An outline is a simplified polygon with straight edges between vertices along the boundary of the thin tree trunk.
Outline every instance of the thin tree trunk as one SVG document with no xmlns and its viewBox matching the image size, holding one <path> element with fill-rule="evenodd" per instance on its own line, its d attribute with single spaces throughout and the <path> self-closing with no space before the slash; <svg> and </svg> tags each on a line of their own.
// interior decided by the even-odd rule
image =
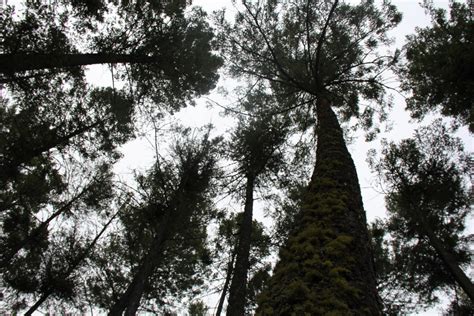
<svg viewBox="0 0 474 316">
<path fill-rule="evenodd" d="M 237 254 L 236 249 L 232 252 L 230 263 L 229 261 L 227 269 L 227 274 L 219 302 L 216 312 L 215 316 L 220 316 L 222 312 L 223 307 L 230 282 L 232 277 L 233 271 L 236 255 Z"/>
<path fill-rule="evenodd" d="M 171 218 L 170 212 L 167 212 L 159 228 L 158 233 L 154 238 L 151 246 L 147 252 L 127 289 L 111 308 L 108 314 L 110 316 L 120 316 L 125 310 L 125 315 L 135 315 L 140 303 L 141 298 L 147 281 L 152 274 L 154 269 L 159 262 L 165 241 L 167 240 Z"/>
<path fill-rule="evenodd" d="M 41 296 L 35 303 L 24 315 L 27 316 L 31 316 L 46 300 L 52 292 L 53 291 L 49 290 Z"/>
<path fill-rule="evenodd" d="M 253 211 L 253 196 L 255 177 L 254 175 L 247 175 L 247 179 L 245 199 L 245 205 L 242 220 L 240 227 L 238 246 L 237 250 L 236 263 L 234 268 L 232 280 L 229 292 L 229 298 L 226 316 L 242 316 L 245 312 L 245 305 L 247 285 L 247 277 L 249 266 L 249 258 L 251 242 Z"/>
<path fill-rule="evenodd" d="M 63 68 L 99 64 L 132 63 L 151 63 L 157 60 L 153 57 L 142 55 L 113 54 L 101 53 L 79 54 L 47 54 L 24 53 L 20 54 L 0 54 L 0 73 L 5 73 L 9 74 L 23 71 L 56 68 Z"/>
<path fill-rule="evenodd" d="M 344 315 L 381 315 L 381 304 L 377 293 L 372 253 L 356 170 L 351 156 L 346 147 L 342 130 L 327 98 L 319 96 L 317 103 L 317 142 L 316 162 L 313 174 L 293 231 L 284 247 L 280 248 L 279 259 L 266 291 L 260 297 L 257 315 L 286 315 L 297 314 L 320 315 L 330 313 Z"/>
<path fill-rule="evenodd" d="M 418 216 L 418 221 L 424 233 L 428 238 L 430 243 L 436 251 L 443 262 L 446 268 L 450 273 L 459 285 L 465 292 L 474 303 L 474 286 L 470 279 L 466 275 L 460 268 L 456 261 L 450 253 L 446 250 L 441 241 L 435 234 L 427 222 L 420 216 Z"/>
<path fill-rule="evenodd" d="M 89 254 L 95 246 L 98 241 L 103 234 L 118 214 L 121 211 L 119 211 L 106 223 L 99 233 L 94 239 L 89 246 L 82 254 L 78 256 L 68 269 L 62 276 L 63 279 L 67 278 L 70 274 L 76 270 L 78 266 Z M 54 289 L 48 289 L 37 301 L 25 314 L 25 316 L 29 316 L 33 314 L 47 299 L 54 291 Z"/>
</svg>

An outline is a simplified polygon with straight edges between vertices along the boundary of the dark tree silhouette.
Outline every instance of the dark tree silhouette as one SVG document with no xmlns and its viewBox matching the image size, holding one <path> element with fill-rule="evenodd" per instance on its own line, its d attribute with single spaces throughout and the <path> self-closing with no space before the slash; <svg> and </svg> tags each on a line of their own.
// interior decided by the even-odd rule
<svg viewBox="0 0 474 316">
<path fill-rule="evenodd" d="M 432 18 L 432 26 L 418 29 L 416 33 L 407 37 L 406 52 L 406 63 L 401 66 L 402 89 L 412 93 L 407 100 L 407 108 L 415 118 L 421 118 L 427 113 L 438 108 L 443 115 L 454 117 L 462 124 L 468 125 L 470 132 L 474 132 L 473 102 L 474 98 L 474 56 L 470 53 L 474 48 L 474 22 L 472 14 L 472 4 L 451 1 L 450 6 L 449 18 L 444 9 L 436 9 L 427 2 L 425 6 Z"/>
<path fill-rule="evenodd" d="M 449 135 L 448 131 L 442 124 L 440 119 L 427 127 L 418 129 L 413 138 L 402 140 L 399 144 L 391 143 L 386 144 L 382 152 L 384 156 L 377 163 L 372 156 L 372 166 L 379 174 L 388 192 L 386 199 L 389 217 L 383 225 L 391 237 L 384 245 L 380 238 L 378 248 L 386 253 L 381 257 L 385 265 L 379 271 L 382 279 L 419 296 L 421 302 L 431 303 L 437 299 L 435 291 L 440 289 L 458 286 L 462 288 L 468 297 L 474 300 L 474 286 L 461 267 L 471 264 L 468 247 L 469 238 L 463 234 L 466 218 L 470 212 L 470 194 L 463 179 L 469 171 L 460 140 Z M 389 293 L 391 287 L 387 283 Z"/>
</svg>

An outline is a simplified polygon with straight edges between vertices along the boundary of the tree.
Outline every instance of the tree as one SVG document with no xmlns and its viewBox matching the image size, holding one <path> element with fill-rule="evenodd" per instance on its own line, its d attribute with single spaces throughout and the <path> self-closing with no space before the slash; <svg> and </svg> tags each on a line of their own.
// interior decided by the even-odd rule
<svg viewBox="0 0 474 316">
<path fill-rule="evenodd" d="M 4 172 L 0 176 L 0 211 L 2 215 L 2 242 L 4 249 L 0 262 L 1 268 L 8 268 L 15 255 L 22 249 L 27 249 L 29 253 L 41 254 L 42 249 L 47 245 L 49 226 L 66 214 L 70 215 L 79 205 L 91 206 L 94 199 L 108 198 L 111 174 L 109 164 L 119 157 L 116 148 L 132 137 L 131 119 L 133 112 L 132 102 L 122 92 L 107 88 L 92 89 L 85 94 L 81 89 L 88 89 L 82 82 L 72 82 L 78 84 L 67 88 L 62 86 L 60 77 L 51 81 L 47 91 L 27 90 L 12 91 L 11 98 L 17 102 L 9 105 L 4 99 L 0 107 L 0 120 L 3 126 L 0 130 L 0 166 Z M 42 221 L 37 221 L 38 213 L 41 217 L 48 216 Z M 78 166 L 77 160 L 82 160 L 82 167 Z"/>
<path fill-rule="evenodd" d="M 252 309 L 256 303 L 256 294 L 260 292 L 268 274 L 268 264 L 262 260 L 270 254 L 271 244 L 270 236 L 265 233 L 263 224 L 253 219 L 252 226 L 251 241 L 245 287 L 246 286 L 245 306 L 244 314 L 251 313 Z M 222 261 L 217 261 L 217 266 L 212 270 L 223 270 L 225 277 L 218 306 L 215 314 L 217 316 L 221 315 L 232 278 L 240 235 L 239 231 L 244 213 L 242 212 L 228 216 L 221 220 L 215 240 L 215 246 L 216 256 L 222 260 L 222 254 L 228 253 L 230 257 L 224 258 L 223 263 L 227 265 L 222 269 Z"/>
<path fill-rule="evenodd" d="M 277 173 L 282 163 L 283 154 L 279 150 L 288 135 L 288 119 L 284 117 L 272 116 L 261 116 L 257 113 L 249 118 L 241 117 L 229 144 L 230 157 L 237 162 L 237 173 L 245 178 L 244 208 L 239 229 L 239 236 L 236 251 L 235 265 L 233 269 L 232 280 L 230 285 L 227 315 L 243 315 L 245 311 L 247 283 L 252 235 L 254 192 L 256 188 L 265 186 L 265 177 L 272 173 Z M 265 108 L 258 102 L 271 102 L 265 94 L 257 93 L 248 99 L 247 108 L 255 107 Z"/>
<path fill-rule="evenodd" d="M 352 6 L 334 1 L 294 1 L 290 2 L 278 1 L 260 2 L 242 1 L 244 10 L 237 14 L 234 25 L 225 24 L 222 15 L 216 19 L 221 23 L 221 47 L 229 61 L 231 71 L 246 78 L 266 81 L 281 101 L 275 112 L 307 107 L 311 109 L 315 106 L 317 121 L 317 148 L 315 169 L 293 231 L 285 247 L 280 250 L 279 261 L 276 266 L 267 291 L 260 296 L 258 314 L 286 314 L 297 313 L 322 314 L 329 312 L 345 314 L 350 313 L 380 313 L 380 304 L 377 294 L 370 245 L 355 167 L 345 144 L 342 131 L 333 109 L 338 109 L 347 117 L 355 116 L 365 119 L 369 126 L 374 109 L 369 107 L 360 113 L 358 105 L 359 97 L 380 101 L 384 88 L 381 73 L 393 63 L 397 56 L 381 56 L 374 54 L 377 46 L 389 43 L 385 33 L 400 21 L 400 15 L 392 5 L 385 2 L 379 10 L 372 1 L 363 1 L 360 5 Z"/>
<path fill-rule="evenodd" d="M 382 248 L 388 257 L 381 272 L 389 275 L 389 279 L 406 291 L 419 295 L 422 302 L 431 303 L 436 300 L 434 291 L 459 285 L 473 301 L 474 286 L 461 267 L 471 264 L 468 246 L 469 238 L 463 235 L 466 218 L 470 212 L 470 197 L 464 181 L 468 171 L 466 157 L 463 151 L 460 140 L 449 135 L 449 131 L 442 125 L 441 120 L 437 120 L 428 127 L 418 129 L 413 138 L 402 140 L 399 144 L 391 143 L 385 145 L 382 158 L 378 163 L 372 158 L 371 164 L 380 176 L 388 191 L 386 200 L 389 217 L 384 225 L 391 237 Z M 379 238 L 384 236 L 378 233 Z"/>
<path fill-rule="evenodd" d="M 131 220 L 128 225 L 133 225 L 135 233 L 145 239 L 137 239 L 134 251 L 138 251 L 136 260 L 137 264 L 133 268 L 128 284 L 110 308 L 109 315 L 120 315 L 124 312 L 128 315 L 134 315 L 140 305 L 140 301 L 145 291 L 151 284 L 152 278 L 158 267 L 166 267 L 166 253 L 177 251 L 177 246 L 182 242 L 187 245 L 186 238 L 190 237 L 185 233 L 186 229 L 192 231 L 194 227 L 201 230 L 202 226 L 193 224 L 193 219 L 200 221 L 212 205 L 209 200 L 211 191 L 210 186 L 215 170 L 216 152 L 219 139 L 209 140 L 208 135 L 199 141 L 187 135 L 188 138 L 174 145 L 172 159 L 176 162 L 170 163 L 159 161 L 155 164 L 148 177 L 142 177 L 140 181 L 143 188 L 149 191 L 143 195 L 150 197 L 145 204 L 139 206 L 130 213 Z M 202 230 L 201 236 L 195 239 L 202 240 Z M 138 226 L 140 231 L 135 231 Z M 189 135 L 189 130 L 185 131 Z M 143 226 L 139 226 L 140 221 Z M 176 243 L 172 242 L 176 239 Z"/>
<path fill-rule="evenodd" d="M 90 252 L 82 252 L 80 238 L 84 228 L 79 225 L 78 231 L 69 231 L 70 215 L 74 218 L 88 214 L 92 220 L 97 214 L 89 214 L 86 206 L 109 198 L 109 182 L 95 179 L 81 188 L 81 183 L 70 181 L 75 177 L 68 174 L 69 162 L 78 160 L 93 172 L 92 164 L 106 161 L 103 167 L 109 171 L 110 164 L 120 156 L 116 148 L 133 136 L 132 122 L 134 107 L 143 96 L 154 101 L 153 109 L 177 110 L 195 97 L 208 92 L 218 79 L 216 72 L 222 60 L 211 52 L 213 34 L 201 10 L 195 8 L 185 13 L 186 1 L 165 2 L 115 2 L 94 8 L 87 4 L 85 9 L 78 3 L 71 4 L 76 13 L 84 17 L 93 15 L 96 20 L 85 22 L 68 18 L 66 6 L 54 11 L 36 2 L 27 2 L 24 10 L 17 16 L 12 7 L 2 11 L 0 37 L 0 82 L 6 86 L 9 100 L 2 98 L 0 109 L 0 168 L 5 171 L 0 176 L 0 207 L 2 223 L 1 241 L 6 250 L 2 255 L 2 279 L 9 289 L 24 293 L 38 295 L 40 299 L 30 308 L 30 314 L 51 296 L 67 300 L 75 298 L 73 275 Z M 207 233 L 197 213 L 188 221 L 200 224 L 168 242 L 172 246 L 161 254 L 173 268 L 177 280 L 164 282 L 167 287 L 190 288 L 195 280 L 196 264 L 206 262 L 204 241 Z M 127 62 L 132 64 L 117 69 L 114 79 L 131 79 L 126 93 L 110 88 L 92 88 L 84 83 L 83 64 Z M 105 9 L 117 10 L 115 22 L 110 19 L 104 21 L 100 16 Z M 134 290 L 133 309 L 138 307 L 142 289 Z M 176 254 L 169 254 L 173 248 L 187 254 L 183 263 Z M 155 280 L 164 280 L 168 271 L 162 266 Z M 188 159 L 188 168 L 193 169 L 192 157 L 180 157 L 182 161 Z M 180 209 L 180 197 L 175 197 L 174 207 Z M 189 235 L 198 241 L 192 243 L 184 239 Z M 73 34 L 75 43 L 81 42 L 81 50 L 72 43 Z M 95 53 L 80 53 L 84 48 Z M 64 292 L 60 287 L 57 282 L 65 284 Z M 187 151 L 181 148 L 177 156 Z M 145 244 L 144 252 L 152 246 Z M 67 238 L 59 238 L 68 232 Z M 53 228 L 52 222 L 60 224 Z"/>
<path fill-rule="evenodd" d="M 91 53 L 83 53 L 73 46 L 69 34 L 81 34 L 67 28 L 68 22 L 67 14 L 54 15 L 42 6 L 28 2 L 23 18 L 17 21 L 13 18 L 13 9 L 4 11 L 2 35 L 5 39 L 0 48 L 0 71 L 5 77 L 3 81 L 14 80 L 17 76 L 26 78 L 43 73 L 55 68 L 76 69 L 81 66 L 97 64 L 107 64 L 124 63 L 129 64 L 129 68 L 121 73 L 122 79 L 132 79 L 137 96 L 147 96 L 156 103 L 179 108 L 196 96 L 207 93 L 214 85 L 218 78 L 216 71 L 221 64 L 221 59 L 212 53 L 211 43 L 213 34 L 205 19 L 205 14 L 202 10 L 194 9 L 185 15 L 183 6 L 176 6 L 175 10 L 165 10 L 148 2 L 143 3 L 144 7 L 133 4 L 115 6 L 116 12 L 115 24 L 103 23 L 94 29 L 94 33 L 85 35 L 86 39 L 92 36 L 92 40 L 86 43 Z M 31 38 L 45 30 L 48 30 L 39 43 L 30 44 Z M 104 29 L 104 34 L 98 31 Z M 29 30 L 26 34 L 23 29 Z"/>
<path fill-rule="evenodd" d="M 454 117 L 460 122 L 468 126 L 471 132 L 474 132 L 474 102 L 474 80 L 474 58 L 470 52 L 474 49 L 474 21 L 472 17 L 472 7 L 467 3 L 462 3 L 454 1 L 450 1 L 450 14 L 448 18 L 445 10 L 436 8 L 426 0 L 424 6 L 431 15 L 433 26 L 417 29 L 416 34 L 407 37 L 407 42 L 405 46 L 407 63 L 401 66 L 400 72 L 402 80 L 402 87 L 405 91 L 412 92 L 411 96 L 407 99 L 407 109 L 411 111 L 411 115 L 416 118 L 421 118 L 428 112 L 439 109 L 443 115 Z"/>
</svg>

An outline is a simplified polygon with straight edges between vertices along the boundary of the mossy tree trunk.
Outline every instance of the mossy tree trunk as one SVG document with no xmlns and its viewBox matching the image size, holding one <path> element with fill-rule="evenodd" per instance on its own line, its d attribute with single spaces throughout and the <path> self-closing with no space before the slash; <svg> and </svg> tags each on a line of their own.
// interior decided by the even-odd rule
<svg viewBox="0 0 474 316">
<path fill-rule="evenodd" d="M 229 302 L 226 315 L 229 316 L 239 316 L 244 315 L 245 309 L 247 282 L 247 279 L 249 267 L 249 260 L 250 252 L 253 215 L 253 195 L 255 179 L 255 175 L 251 174 L 247 176 L 247 180 L 245 196 L 245 205 L 239 232 L 239 240 L 236 254 L 236 261 L 229 293 Z"/>
<path fill-rule="evenodd" d="M 343 133 L 336 116 L 331 107 L 330 99 L 319 97 L 317 103 L 317 115 L 318 119 L 316 165 L 295 226 L 286 244 L 280 251 L 280 259 L 276 266 L 268 288 L 259 298 L 258 315 L 360 315 L 381 315 L 381 306 L 377 292 L 372 254 L 356 169 L 343 137 Z"/>
</svg>

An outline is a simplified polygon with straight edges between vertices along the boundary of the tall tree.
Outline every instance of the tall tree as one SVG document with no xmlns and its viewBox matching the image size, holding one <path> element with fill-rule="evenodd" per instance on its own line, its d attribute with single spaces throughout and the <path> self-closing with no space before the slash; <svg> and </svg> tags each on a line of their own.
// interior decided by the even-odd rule
<svg viewBox="0 0 474 316">
<path fill-rule="evenodd" d="M 216 312 L 216 316 L 221 315 L 232 279 L 236 256 L 239 243 L 239 228 L 242 222 L 243 212 L 228 216 L 221 220 L 214 244 L 215 244 L 216 255 L 222 260 L 216 262 L 214 270 L 222 270 L 225 276 L 220 298 Z M 245 307 L 244 314 L 250 313 L 256 302 L 256 293 L 260 292 L 268 274 L 268 266 L 263 259 L 270 254 L 271 246 L 271 237 L 265 233 L 263 224 L 253 219 L 251 238 L 251 243 L 248 262 L 248 269 L 246 279 L 246 288 Z M 222 258 L 224 253 L 226 253 L 230 256 Z M 222 268 L 222 263 L 226 264 L 225 268 Z"/>
<path fill-rule="evenodd" d="M 364 1 L 359 5 L 353 6 L 335 1 L 302 1 L 242 1 L 243 10 L 237 14 L 234 25 L 228 25 L 220 15 L 222 48 L 234 74 L 266 81 L 283 103 L 274 111 L 288 111 L 303 107 L 315 108 L 318 121 L 316 163 L 313 175 L 293 232 L 280 252 L 280 258 L 275 268 L 268 290 L 261 295 L 258 313 L 266 315 L 300 313 L 314 314 L 335 313 L 365 313 L 380 314 L 381 305 L 378 298 L 370 244 L 355 166 L 345 144 L 342 131 L 333 109 L 338 109 L 348 117 L 360 117 L 370 124 L 373 107 L 360 112 L 358 104 L 359 97 L 380 101 L 384 88 L 381 73 L 392 64 L 396 56 L 382 56 L 375 54 L 378 47 L 389 42 L 385 32 L 397 25 L 401 17 L 394 7 L 386 2 L 379 8 L 371 1 Z"/>
<path fill-rule="evenodd" d="M 244 209 L 241 220 L 235 261 L 230 288 L 227 315 L 241 315 L 245 314 L 246 295 L 252 234 L 254 192 L 257 187 L 263 188 L 269 182 L 265 183 L 265 177 L 272 173 L 277 173 L 282 163 L 283 154 L 279 150 L 288 135 L 288 118 L 276 116 L 265 116 L 257 114 L 249 118 L 242 117 L 237 125 L 236 129 L 230 141 L 230 146 L 229 150 L 231 158 L 237 162 L 238 173 L 245 177 Z M 259 107 L 258 102 L 272 102 L 265 95 L 260 93 L 249 98 L 247 107 Z M 259 108 L 265 108 L 261 104 Z"/>
<path fill-rule="evenodd" d="M 451 136 L 439 119 L 428 127 L 420 128 L 411 139 L 402 140 L 399 144 L 391 143 L 385 145 L 382 159 L 378 162 L 372 161 L 373 168 L 379 173 L 388 193 L 386 199 L 389 216 L 385 226 L 391 237 L 385 247 L 392 257 L 388 262 L 388 273 L 393 275 L 392 281 L 408 291 L 419 295 L 422 301 L 429 303 L 437 299 L 434 292 L 440 289 L 457 286 L 461 287 L 469 298 L 474 301 L 474 285 L 461 268 L 467 266 L 472 262 L 469 253 L 469 238 L 463 234 L 466 218 L 470 212 L 470 193 L 465 184 L 465 178 L 469 172 L 466 159 L 460 140 Z"/>
<path fill-rule="evenodd" d="M 188 136 L 187 140 L 178 142 L 173 149 L 174 153 L 172 157 L 175 161 L 174 163 L 157 162 L 147 178 L 143 178 L 142 184 L 149 192 L 150 200 L 136 210 L 137 212 L 134 216 L 146 216 L 141 220 L 145 226 L 140 228 L 139 235 L 148 232 L 148 244 L 138 244 L 142 251 L 139 255 L 138 264 L 132 271 L 131 279 L 125 289 L 111 307 L 109 311 L 109 315 L 135 315 L 146 288 L 150 286 L 150 282 L 157 268 L 163 264 L 167 246 L 174 239 L 180 239 L 179 233 L 187 229 L 192 230 L 194 214 L 203 216 L 210 206 L 209 198 L 211 181 L 215 171 L 216 152 L 219 139 L 209 140 L 207 136 L 200 140 L 196 140 Z M 136 223 L 131 222 L 134 226 L 136 229 Z"/>
<path fill-rule="evenodd" d="M 472 14 L 472 4 L 450 1 L 450 10 L 448 18 L 446 11 L 442 9 L 436 9 L 431 2 L 425 1 L 424 6 L 432 17 L 432 26 L 417 29 L 416 34 L 407 37 L 406 52 L 406 64 L 401 66 L 402 89 L 413 93 L 407 100 L 407 109 L 411 111 L 411 115 L 416 118 L 421 118 L 430 111 L 439 109 L 443 115 L 454 117 L 463 124 L 467 125 L 472 133 L 474 130 L 474 79 L 474 56 L 470 53 L 474 48 L 474 20 Z"/>
</svg>

